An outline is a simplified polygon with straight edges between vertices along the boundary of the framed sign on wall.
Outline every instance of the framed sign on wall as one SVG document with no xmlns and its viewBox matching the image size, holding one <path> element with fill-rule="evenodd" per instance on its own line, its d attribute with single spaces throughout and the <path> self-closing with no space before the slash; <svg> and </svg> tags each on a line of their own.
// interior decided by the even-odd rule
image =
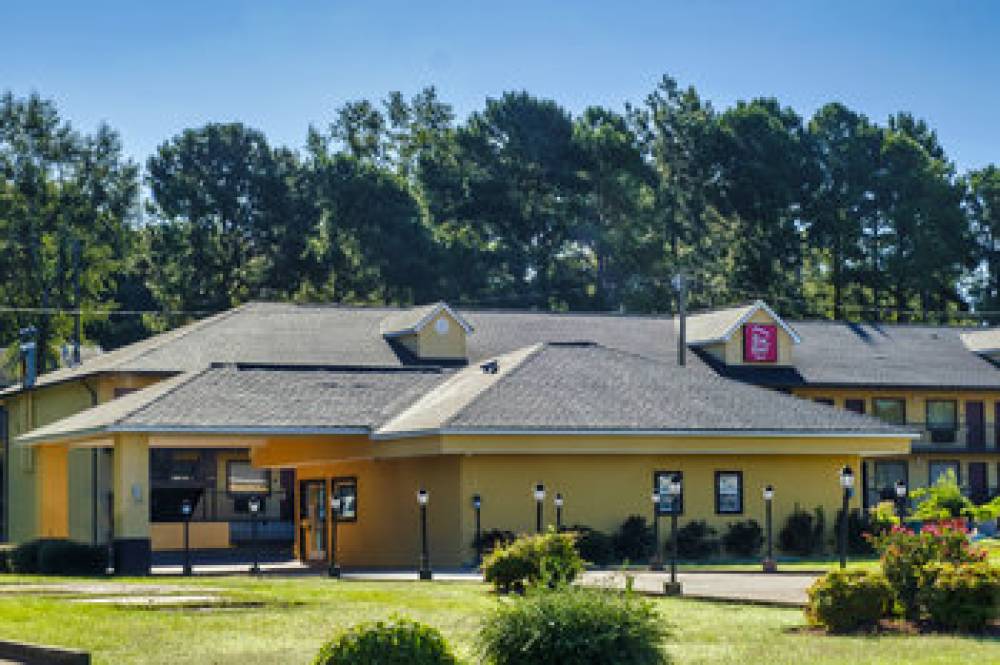
<svg viewBox="0 0 1000 665">
<path fill-rule="evenodd" d="M 778 345 L 777 326 L 772 324 L 747 323 L 744 327 L 744 362 L 776 362 L 778 358 Z"/>
</svg>

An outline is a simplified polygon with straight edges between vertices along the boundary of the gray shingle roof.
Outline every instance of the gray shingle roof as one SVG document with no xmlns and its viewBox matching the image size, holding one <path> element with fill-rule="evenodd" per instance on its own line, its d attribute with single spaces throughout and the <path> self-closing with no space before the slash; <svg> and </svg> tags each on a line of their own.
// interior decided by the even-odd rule
<svg viewBox="0 0 1000 665">
<path fill-rule="evenodd" d="M 501 429 L 520 430 L 696 430 L 839 432 L 893 433 L 901 430 L 874 419 L 760 388 L 727 380 L 701 368 L 681 368 L 626 352 L 591 344 L 546 344 L 448 420 L 446 428 L 465 430 Z"/>
<path fill-rule="evenodd" d="M 1000 389 L 1000 371 L 988 361 L 969 350 L 963 342 L 962 335 L 966 330 L 941 326 L 862 324 L 822 321 L 797 321 L 792 323 L 802 339 L 793 352 L 794 368 L 781 369 L 716 366 L 722 375 L 756 384 L 789 386 L 802 385 L 913 387 L 938 388 L 977 388 Z"/>
</svg>

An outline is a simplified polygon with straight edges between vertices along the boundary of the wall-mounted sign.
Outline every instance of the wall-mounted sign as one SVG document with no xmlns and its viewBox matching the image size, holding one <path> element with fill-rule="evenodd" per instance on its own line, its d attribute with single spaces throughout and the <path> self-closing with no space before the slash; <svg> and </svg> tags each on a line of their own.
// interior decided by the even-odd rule
<svg viewBox="0 0 1000 665">
<path fill-rule="evenodd" d="M 747 323 L 744 327 L 744 362 L 776 362 L 778 358 L 778 347 L 777 326 L 772 324 Z"/>
</svg>

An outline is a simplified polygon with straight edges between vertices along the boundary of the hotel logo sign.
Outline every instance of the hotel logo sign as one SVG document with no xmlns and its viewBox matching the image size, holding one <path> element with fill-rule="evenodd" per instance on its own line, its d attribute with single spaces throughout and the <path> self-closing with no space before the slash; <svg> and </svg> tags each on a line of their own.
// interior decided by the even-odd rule
<svg viewBox="0 0 1000 665">
<path fill-rule="evenodd" d="M 778 350 L 777 325 L 749 323 L 744 326 L 744 362 L 776 362 L 778 358 Z"/>
</svg>

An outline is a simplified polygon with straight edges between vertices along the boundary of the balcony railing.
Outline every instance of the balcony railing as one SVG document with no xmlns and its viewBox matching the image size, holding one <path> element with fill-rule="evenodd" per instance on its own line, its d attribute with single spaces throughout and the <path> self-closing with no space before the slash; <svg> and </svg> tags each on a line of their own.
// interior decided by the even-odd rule
<svg viewBox="0 0 1000 665">
<path fill-rule="evenodd" d="M 988 452 L 997 452 L 1000 447 L 998 443 L 998 434 L 1000 430 L 994 424 L 982 427 L 962 425 L 953 427 L 929 427 L 923 423 L 908 424 L 907 427 L 916 428 L 921 437 L 913 442 L 914 449 L 935 449 L 959 451 L 966 452 L 980 450 Z"/>
</svg>

